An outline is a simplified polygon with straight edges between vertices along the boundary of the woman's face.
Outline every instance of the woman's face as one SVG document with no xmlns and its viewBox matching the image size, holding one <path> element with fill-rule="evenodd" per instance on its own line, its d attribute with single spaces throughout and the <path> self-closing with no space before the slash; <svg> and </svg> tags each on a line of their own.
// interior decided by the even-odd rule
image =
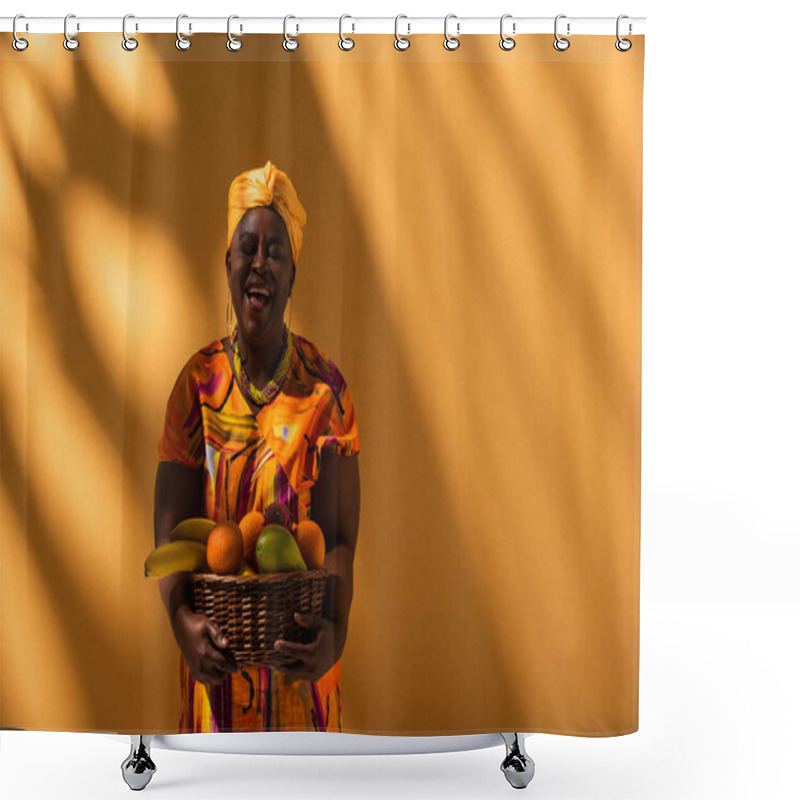
<svg viewBox="0 0 800 800">
<path fill-rule="evenodd" d="M 229 289 L 240 332 L 252 345 L 261 345 L 281 336 L 285 309 L 293 285 L 295 273 L 289 236 L 281 216 L 271 208 L 259 207 L 248 210 L 238 224 L 226 255 L 226 266 Z"/>
</svg>

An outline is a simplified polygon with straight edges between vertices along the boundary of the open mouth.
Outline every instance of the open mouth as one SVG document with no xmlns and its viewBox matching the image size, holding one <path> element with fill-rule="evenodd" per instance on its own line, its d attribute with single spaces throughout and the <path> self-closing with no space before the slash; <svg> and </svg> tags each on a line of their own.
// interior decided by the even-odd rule
<svg viewBox="0 0 800 800">
<path fill-rule="evenodd" d="M 271 302 L 272 296 L 267 290 L 259 288 L 252 288 L 245 291 L 250 305 L 253 309 L 259 311 L 265 309 L 270 302 Z"/>
</svg>

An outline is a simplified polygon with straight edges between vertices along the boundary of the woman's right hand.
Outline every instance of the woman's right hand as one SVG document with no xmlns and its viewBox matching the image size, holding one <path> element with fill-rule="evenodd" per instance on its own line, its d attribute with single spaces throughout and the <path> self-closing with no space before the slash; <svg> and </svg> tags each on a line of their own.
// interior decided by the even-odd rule
<svg viewBox="0 0 800 800">
<path fill-rule="evenodd" d="M 173 619 L 173 629 L 176 640 L 182 652 L 187 665 L 194 679 L 204 684 L 216 684 L 223 680 L 229 673 L 238 671 L 239 667 L 232 653 L 227 650 L 228 642 L 215 624 L 205 615 L 194 613 L 186 604 L 177 610 Z"/>
</svg>

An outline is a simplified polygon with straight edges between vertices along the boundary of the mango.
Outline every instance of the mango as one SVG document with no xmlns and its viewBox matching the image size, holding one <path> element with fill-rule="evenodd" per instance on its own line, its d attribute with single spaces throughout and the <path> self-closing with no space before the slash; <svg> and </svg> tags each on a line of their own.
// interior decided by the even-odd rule
<svg viewBox="0 0 800 800">
<path fill-rule="evenodd" d="M 272 524 L 265 527 L 261 533 L 256 544 L 256 559 L 260 573 L 269 573 L 293 571 L 306 571 L 307 567 L 302 557 L 299 547 L 289 531 L 281 525 Z"/>
<path fill-rule="evenodd" d="M 294 536 L 308 569 L 318 569 L 323 567 L 326 551 L 326 546 L 323 532 L 320 526 L 314 521 L 310 519 L 305 519 L 298 524 L 296 533 Z"/>
</svg>

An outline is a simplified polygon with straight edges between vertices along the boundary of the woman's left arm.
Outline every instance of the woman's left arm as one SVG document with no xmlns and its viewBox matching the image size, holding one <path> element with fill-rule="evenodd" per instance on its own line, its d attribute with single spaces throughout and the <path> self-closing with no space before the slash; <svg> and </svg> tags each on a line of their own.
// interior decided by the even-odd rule
<svg viewBox="0 0 800 800">
<path fill-rule="evenodd" d="M 358 455 L 342 456 L 332 449 L 323 447 L 317 483 L 312 488 L 310 517 L 322 528 L 326 543 L 326 553 L 323 566 L 328 573 L 325 601 L 321 618 L 308 615 L 296 617 L 301 627 L 310 628 L 315 638 L 310 644 L 303 644 L 286 641 L 276 642 L 276 647 L 287 654 L 295 656 L 296 660 L 287 671 L 294 677 L 316 681 L 340 658 L 344 648 L 353 593 L 353 568 L 360 515 L 360 485 Z"/>
<path fill-rule="evenodd" d="M 340 456 L 332 449 L 322 449 L 318 480 L 312 490 L 311 509 L 311 518 L 320 525 L 325 536 L 326 548 L 324 567 L 329 573 L 323 617 L 333 621 L 340 632 L 342 648 L 344 643 L 353 591 L 353 568 L 358 532 L 360 509 L 360 484 L 358 456 Z"/>
</svg>

